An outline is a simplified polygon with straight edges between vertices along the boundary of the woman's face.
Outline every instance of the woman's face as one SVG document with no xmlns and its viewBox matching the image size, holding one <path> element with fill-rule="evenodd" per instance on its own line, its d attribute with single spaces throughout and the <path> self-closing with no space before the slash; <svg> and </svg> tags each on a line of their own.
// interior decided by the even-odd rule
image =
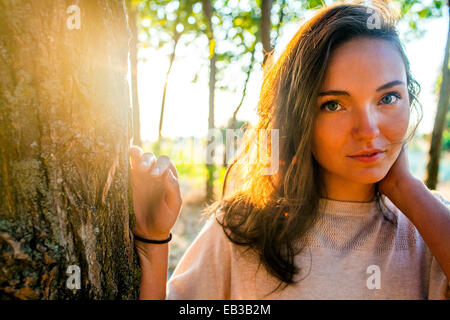
<svg viewBox="0 0 450 320">
<path fill-rule="evenodd" d="M 351 186 L 355 189 L 362 185 L 371 186 L 385 177 L 401 151 L 402 141 L 405 137 L 409 121 L 409 98 L 407 88 L 405 66 L 400 54 L 395 47 L 386 40 L 366 38 L 355 38 L 337 47 L 332 54 L 320 92 L 317 103 L 317 115 L 314 122 L 313 141 L 313 155 L 320 165 L 328 193 Z M 359 154 L 375 153 L 370 157 Z"/>
</svg>

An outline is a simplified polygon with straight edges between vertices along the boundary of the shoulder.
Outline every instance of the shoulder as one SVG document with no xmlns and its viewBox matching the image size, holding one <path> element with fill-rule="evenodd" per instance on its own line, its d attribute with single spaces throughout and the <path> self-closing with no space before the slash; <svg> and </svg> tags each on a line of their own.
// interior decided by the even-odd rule
<svg viewBox="0 0 450 320">
<path fill-rule="evenodd" d="M 220 223 L 220 219 L 218 219 L 213 216 L 208 218 L 194 240 L 186 252 L 185 257 L 188 252 L 196 252 L 199 250 L 213 251 L 218 254 L 223 252 L 229 244 L 228 239 Z M 214 252 L 208 252 L 211 254 Z"/>
<path fill-rule="evenodd" d="M 220 223 L 221 219 L 214 217 L 209 217 L 201 230 L 198 235 L 196 240 L 199 242 L 204 242 L 208 246 L 212 246 L 216 247 L 218 245 L 224 246 L 228 246 L 229 242 L 227 237 L 221 224 Z"/>
</svg>

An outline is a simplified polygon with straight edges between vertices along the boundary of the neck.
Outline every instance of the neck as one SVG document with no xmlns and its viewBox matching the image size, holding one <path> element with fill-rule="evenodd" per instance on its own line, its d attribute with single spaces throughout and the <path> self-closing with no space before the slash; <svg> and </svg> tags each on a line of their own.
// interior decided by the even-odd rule
<svg viewBox="0 0 450 320">
<path fill-rule="evenodd" d="M 324 184 L 326 191 L 322 196 L 329 199 L 341 201 L 363 202 L 367 202 L 372 201 L 375 195 L 375 184 L 363 184 L 355 182 L 342 179 L 328 178 L 325 175 L 324 180 Z"/>
</svg>

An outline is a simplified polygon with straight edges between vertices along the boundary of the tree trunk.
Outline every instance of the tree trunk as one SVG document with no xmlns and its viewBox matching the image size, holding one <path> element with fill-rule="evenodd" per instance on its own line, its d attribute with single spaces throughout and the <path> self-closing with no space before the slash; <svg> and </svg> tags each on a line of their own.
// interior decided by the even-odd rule
<svg viewBox="0 0 450 320">
<path fill-rule="evenodd" d="M 210 58 L 210 68 L 209 91 L 209 107 L 208 128 L 211 132 L 215 127 L 214 102 L 215 91 L 216 71 L 216 54 L 214 53 L 213 57 Z M 207 171 L 208 173 L 206 189 L 206 202 L 208 203 L 214 200 L 214 186 L 215 164 L 213 163 L 215 152 L 214 150 L 211 155 L 212 157 L 211 159 L 207 159 Z M 209 143 L 213 143 L 211 140 Z"/>
<path fill-rule="evenodd" d="M 65 0 L 0 0 L 0 267 L 0 298 L 41 299 L 125 299 L 138 297 L 139 273 L 137 258 L 130 231 L 133 218 L 130 203 L 128 146 L 131 136 L 131 114 L 128 85 L 126 81 L 129 37 L 123 0 Z"/>
<path fill-rule="evenodd" d="M 272 4 L 273 0 L 262 0 L 261 7 L 261 24 L 260 28 L 261 32 L 261 40 L 263 47 L 263 52 L 264 56 L 263 61 L 263 65 L 265 64 L 269 56 L 273 49 L 270 41 L 271 23 L 271 14 Z"/>
<path fill-rule="evenodd" d="M 237 114 L 239 111 L 243 103 L 244 99 L 246 95 L 248 83 L 251 75 L 255 59 L 255 55 L 256 41 L 252 44 L 251 51 L 251 56 L 249 65 L 247 70 L 246 77 L 243 88 L 240 102 L 234 111 L 232 116 L 231 125 L 231 129 L 236 129 Z"/>
<path fill-rule="evenodd" d="M 235 109 L 233 113 L 232 117 L 229 122 L 229 128 L 234 130 L 238 129 L 237 126 L 237 115 L 241 107 L 246 96 L 247 88 L 254 64 L 255 58 L 255 52 L 257 40 L 255 40 L 251 48 L 251 57 L 249 65 L 247 70 L 246 77 L 243 88 L 240 101 L 238 105 Z M 227 157 L 228 158 L 227 154 L 230 150 L 227 149 L 227 144 L 224 140 L 224 149 L 222 166 L 226 168 L 228 165 Z M 237 142 L 235 139 L 233 143 L 233 147 L 236 151 L 237 146 Z"/>
<path fill-rule="evenodd" d="M 133 144 L 135 145 L 142 146 L 142 143 L 140 129 L 140 110 L 138 94 L 137 66 L 138 64 L 138 40 L 137 17 L 137 12 L 136 3 L 132 2 L 131 0 L 127 0 L 128 18 L 128 22 L 130 30 L 131 35 L 130 44 L 130 54 L 131 76 L 132 103 L 133 115 Z"/>
<path fill-rule="evenodd" d="M 210 79 L 209 77 L 209 107 L 208 128 L 210 133 L 215 127 L 214 105 L 216 74 L 216 59 L 215 44 L 214 33 L 212 25 L 212 18 L 213 8 L 210 0 L 202 0 L 203 12 L 206 18 L 208 28 L 207 29 L 207 34 L 209 41 Z M 207 178 L 206 187 L 206 201 L 207 203 L 211 202 L 214 198 L 214 187 L 213 189 L 214 182 L 215 166 L 212 162 L 214 157 L 214 150 L 211 155 L 209 153 L 207 156 L 207 163 L 206 165 L 208 174 Z M 208 141 L 208 143 L 212 143 L 212 141 Z"/>
<path fill-rule="evenodd" d="M 429 154 L 429 162 L 427 166 L 427 173 L 426 184 L 429 189 L 436 189 L 438 181 L 439 163 L 442 146 L 442 139 L 444 128 L 446 121 L 446 116 L 449 108 L 450 100 L 450 63 L 449 59 L 450 49 L 450 21 L 449 26 L 442 72 L 442 80 L 440 90 L 439 99 L 432 136 Z"/>
<path fill-rule="evenodd" d="M 174 43 L 172 52 L 170 56 L 168 69 L 166 73 L 165 83 L 164 84 L 162 100 L 161 105 L 160 117 L 158 133 L 158 140 L 156 146 L 156 154 L 160 154 L 161 145 L 162 137 L 162 129 L 163 123 L 166 98 L 167 88 L 170 73 L 172 68 L 176 53 L 176 50 L 181 34 L 175 30 L 174 33 L 173 39 Z"/>
</svg>

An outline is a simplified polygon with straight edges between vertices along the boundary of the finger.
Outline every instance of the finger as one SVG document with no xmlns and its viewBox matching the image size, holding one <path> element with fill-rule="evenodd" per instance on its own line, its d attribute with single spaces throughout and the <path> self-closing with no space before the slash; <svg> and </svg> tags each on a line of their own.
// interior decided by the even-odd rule
<svg viewBox="0 0 450 320">
<path fill-rule="evenodd" d="M 174 211 L 178 211 L 180 209 L 182 202 L 182 200 L 180 188 L 178 180 L 175 176 L 170 168 L 169 168 L 166 175 L 164 180 L 164 184 L 166 192 L 165 198 L 167 205 L 170 209 Z"/>
<path fill-rule="evenodd" d="M 132 146 L 130 149 L 129 153 L 130 153 L 131 164 L 132 168 L 136 168 L 138 165 L 142 156 L 144 153 L 142 149 L 138 146 Z"/>
<path fill-rule="evenodd" d="M 144 153 L 142 156 L 138 166 L 137 165 L 137 170 L 140 172 L 148 172 L 154 166 L 156 162 L 156 158 L 153 153 Z"/>
<path fill-rule="evenodd" d="M 407 144 L 405 143 L 403 143 L 402 147 L 399 154 L 399 158 L 400 157 L 406 156 L 405 155 L 407 152 Z"/>
<path fill-rule="evenodd" d="M 167 170 L 166 172 L 170 171 L 168 170 L 167 169 L 170 169 L 175 178 L 177 179 L 179 178 L 177 170 L 175 165 L 173 161 L 169 158 L 169 161 L 166 169 Z"/>
<path fill-rule="evenodd" d="M 170 158 L 169 168 L 176 179 L 178 180 L 179 177 L 178 174 L 176 167 L 172 160 Z"/>
<path fill-rule="evenodd" d="M 155 165 L 151 171 L 152 174 L 155 175 L 160 175 L 164 174 L 171 164 L 172 161 L 171 160 L 168 156 L 164 155 L 161 155 L 157 160 Z"/>
</svg>

